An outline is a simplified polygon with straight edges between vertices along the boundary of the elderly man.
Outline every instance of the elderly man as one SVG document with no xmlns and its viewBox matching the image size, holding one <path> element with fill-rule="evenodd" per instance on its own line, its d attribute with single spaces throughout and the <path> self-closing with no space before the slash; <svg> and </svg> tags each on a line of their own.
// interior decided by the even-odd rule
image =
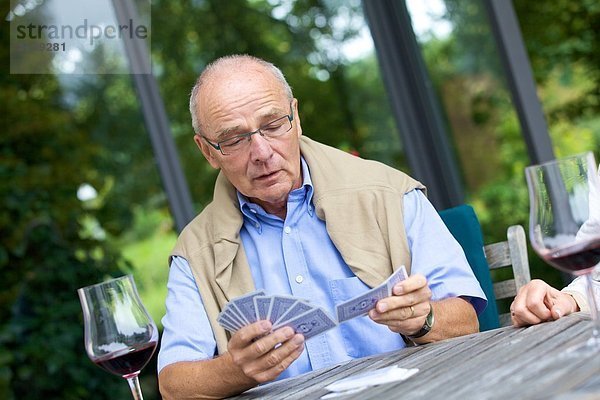
<svg viewBox="0 0 600 400">
<path fill-rule="evenodd" d="M 161 393 L 167 399 L 227 397 L 273 379 L 292 376 L 354 358 L 403 348 L 408 340 L 420 344 L 478 331 L 477 314 L 486 306 L 486 299 L 460 248 L 423 194 L 424 186 L 403 173 L 376 162 L 367 161 L 303 137 L 297 101 L 280 70 L 266 61 L 242 54 L 217 59 L 201 73 L 189 99 L 196 144 L 211 166 L 221 170 L 215 185 L 213 201 L 182 231 L 171 257 L 166 314 L 158 368 Z M 287 326 L 273 331 L 270 321 L 259 321 L 244 327 L 230 336 L 215 320 L 227 301 L 258 288 L 269 294 L 291 295 L 307 299 L 333 314 L 336 304 L 354 297 L 383 282 L 397 267 L 406 266 L 411 276 L 393 287 L 392 296 L 380 300 L 367 317 L 355 318 L 305 342 L 303 336 Z"/>
</svg>

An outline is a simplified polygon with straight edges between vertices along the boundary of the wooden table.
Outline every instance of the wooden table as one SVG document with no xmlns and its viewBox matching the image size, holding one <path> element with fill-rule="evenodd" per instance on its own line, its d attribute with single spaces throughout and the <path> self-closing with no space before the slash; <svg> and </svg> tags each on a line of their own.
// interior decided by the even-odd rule
<svg viewBox="0 0 600 400">
<path fill-rule="evenodd" d="M 574 342 L 580 342 L 589 336 L 591 332 L 589 317 L 580 313 L 576 313 L 555 321 L 525 328 L 507 327 L 356 360 L 254 388 L 233 398 L 238 399 L 318 399 L 329 392 L 324 387 L 347 376 L 396 364 L 404 368 L 418 368 L 419 372 L 407 380 L 371 387 L 358 393 L 336 398 L 345 399 L 399 399 L 403 400 L 418 399 L 521 399 L 600 400 L 600 352 L 589 353 L 579 357 L 561 357 L 560 352 Z"/>
</svg>

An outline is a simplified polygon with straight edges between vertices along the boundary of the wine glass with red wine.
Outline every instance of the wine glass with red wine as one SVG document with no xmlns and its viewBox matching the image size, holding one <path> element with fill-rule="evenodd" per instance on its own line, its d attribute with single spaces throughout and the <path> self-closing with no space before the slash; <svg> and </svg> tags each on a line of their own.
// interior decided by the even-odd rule
<svg viewBox="0 0 600 400">
<path fill-rule="evenodd" d="M 592 272 L 596 265 L 600 263 L 600 179 L 593 154 L 589 152 L 559 159 L 526 168 L 526 175 L 529 192 L 530 206 L 530 218 L 529 235 L 533 249 L 549 264 L 562 271 L 579 276 L 586 275 L 587 296 L 592 322 L 592 335 L 584 344 L 570 350 L 600 351 L 600 318 L 598 312 L 598 302 L 594 295 Z"/>
<path fill-rule="evenodd" d="M 135 400 L 143 400 L 138 378 L 139 373 L 152 357 L 158 341 L 158 333 L 156 325 L 141 302 L 132 276 L 128 275 L 93 285 L 78 289 L 78 293 L 83 311 L 84 323 L 85 348 L 89 357 L 94 363 L 110 373 L 125 378 L 128 382 Z"/>
</svg>

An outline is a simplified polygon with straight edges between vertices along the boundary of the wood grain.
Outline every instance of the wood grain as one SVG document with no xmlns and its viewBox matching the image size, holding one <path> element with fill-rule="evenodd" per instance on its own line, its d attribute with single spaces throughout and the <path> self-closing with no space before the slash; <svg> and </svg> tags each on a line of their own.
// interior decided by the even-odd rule
<svg viewBox="0 0 600 400">
<path fill-rule="evenodd" d="M 586 353 L 576 356 L 564 356 L 564 350 L 575 343 L 584 341 L 591 333 L 591 324 L 586 314 L 576 313 L 555 321 L 525 328 L 507 327 L 420 346 L 407 348 L 399 351 L 360 359 L 255 388 L 233 398 L 238 399 L 293 399 L 304 400 L 319 399 L 328 392 L 323 387 L 347 376 L 392 365 L 398 365 L 404 368 L 419 368 L 419 372 L 407 380 L 373 387 L 358 393 L 338 398 L 359 400 L 426 399 L 430 400 L 467 399 L 548 399 L 574 400 L 600 399 L 600 353 Z"/>
</svg>

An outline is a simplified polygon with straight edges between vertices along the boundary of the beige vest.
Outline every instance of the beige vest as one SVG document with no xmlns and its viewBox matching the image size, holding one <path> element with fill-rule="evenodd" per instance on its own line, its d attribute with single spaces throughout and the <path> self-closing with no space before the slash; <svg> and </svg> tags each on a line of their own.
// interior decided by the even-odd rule
<svg viewBox="0 0 600 400">
<path fill-rule="evenodd" d="M 317 216 L 326 222 L 326 228 L 331 239 L 346 263 L 361 280 L 371 287 L 381 284 L 399 265 L 404 265 L 410 273 L 410 255 L 403 221 L 403 195 L 416 188 L 425 190 L 423 185 L 401 172 L 378 162 L 362 159 L 302 136 L 300 146 L 301 152 L 308 165 L 314 190 L 313 201 Z M 243 221 L 235 189 L 221 172 L 216 180 L 213 201 L 181 232 L 171 256 L 181 256 L 187 260 L 193 273 L 215 336 L 219 354 L 226 352 L 229 335 L 216 321 L 218 314 L 229 300 L 255 289 L 251 273 L 240 237 L 240 231 Z"/>
</svg>

